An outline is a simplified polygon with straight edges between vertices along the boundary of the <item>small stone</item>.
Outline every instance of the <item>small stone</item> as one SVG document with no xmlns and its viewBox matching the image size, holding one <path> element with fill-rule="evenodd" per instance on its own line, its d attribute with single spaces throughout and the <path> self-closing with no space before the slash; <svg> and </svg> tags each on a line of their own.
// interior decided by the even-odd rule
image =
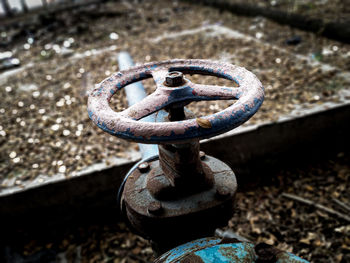
<svg viewBox="0 0 350 263">
<path fill-rule="evenodd" d="M 58 170 L 60 173 L 65 173 L 66 171 L 66 166 L 62 165 L 64 166 L 60 166 Z"/>
<path fill-rule="evenodd" d="M 32 94 L 33 98 L 38 98 L 40 96 L 40 92 L 38 91 L 34 91 Z"/>
<path fill-rule="evenodd" d="M 119 39 L 119 35 L 117 33 L 113 32 L 112 34 L 111 32 L 109 36 L 111 40 L 115 40 Z"/>
<path fill-rule="evenodd" d="M 55 131 L 59 130 L 60 126 L 59 124 L 55 124 L 51 126 L 51 128 L 54 132 Z"/>
</svg>

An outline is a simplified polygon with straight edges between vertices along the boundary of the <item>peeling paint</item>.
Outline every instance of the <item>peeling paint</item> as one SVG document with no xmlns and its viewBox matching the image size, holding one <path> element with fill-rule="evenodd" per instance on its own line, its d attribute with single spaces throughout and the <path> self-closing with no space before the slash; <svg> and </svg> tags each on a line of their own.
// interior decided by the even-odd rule
<svg viewBox="0 0 350 263">
<path fill-rule="evenodd" d="M 197 262 L 212 263 L 210 262 L 222 263 L 226 262 L 239 263 L 251 263 L 260 262 L 259 259 L 254 250 L 254 243 L 235 241 L 222 243 L 222 239 L 212 237 L 210 238 L 204 238 L 192 241 L 177 247 L 165 253 L 155 260 L 155 263 L 164 263 L 187 262 L 192 262 L 185 260 L 190 256 L 195 255 L 198 261 Z M 308 261 L 302 259 L 290 253 L 281 251 L 278 255 L 276 263 L 308 263 Z"/>
<path fill-rule="evenodd" d="M 104 80 L 90 93 L 88 104 L 89 116 L 98 127 L 111 134 L 128 140 L 145 143 L 170 143 L 190 140 L 194 138 L 208 138 L 223 133 L 240 125 L 249 119 L 260 107 L 264 98 L 264 90 L 261 83 L 254 74 L 241 67 L 214 61 L 193 59 L 189 60 L 176 59 L 157 63 L 149 63 L 116 73 Z M 138 121 L 141 119 L 172 104 L 206 100 L 221 100 L 223 99 L 237 99 L 236 103 L 222 111 L 202 118 L 211 123 L 211 128 L 202 129 L 195 119 L 175 122 L 153 123 Z M 110 98 L 120 89 L 129 84 L 145 79 L 150 77 L 154 77 L 157 87 L 156 91 L 138 103 L 121 112 L 114 112 L 109 105 Z M 166 73 L 175 70 L 185 73 L 211 75 L 228 79 L 237 83 L 239 87 L 223 87 L 212 85 L 201 85 L 193 83 L 186 79 L 182 86 L 174 88 L 166 87 L 164 83 Z"/>
</svg>

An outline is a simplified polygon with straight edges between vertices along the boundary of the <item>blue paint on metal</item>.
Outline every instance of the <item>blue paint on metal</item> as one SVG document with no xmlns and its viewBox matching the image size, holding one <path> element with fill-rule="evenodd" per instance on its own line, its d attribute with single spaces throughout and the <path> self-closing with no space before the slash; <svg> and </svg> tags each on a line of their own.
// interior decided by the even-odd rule
<svg viewBox="0 0 350 263">
<path fill-rule="evenodd" d="M 235 112 L 234 116 L 227 117 L 221 112 L 214 114 L 215 118 L 211 122 L 212 127 L 209 129 L 193 127 L 189 128 L 182 134 L 172 134 L 171 139 L 175 140 L 190 140 L 196 138 L 206 138 L 211 137 L 215 134 L 223 133 L 237 127 L 249 119 L 258 109 L 262 105 L 263 99 L 255 98 L 253 107 L 246 106 L 244 111 L 242 110 Z M 129 130 L 122 132 L 116 132 L 107 128 L 103 123 L 101 124 L 98 120 L 97 125 L 103 130 L 113 135 L 126 139 L 137 141 L 144 141 L 144 138 L 141 136 L 136 136 Z M 152 136 L 149 138 L 149 142 L 169 142 L 170 137 L 160 136 Z M 236 103 L 240 103 L 239 101 Z"/>
<path fill-rule="evenodd" d="M 214 97 L 216 96 L 201 96 L 195 95 L 195 93 L 194 89 L 189 86 L 185 86 L 180 88 L 175 89 L 170 93 L 169 98 L 166 104 L 168 105 L 172 103 L 186 101 L 186 100 L 197 101 L 216 100 L 221 100 L 220 96 Z M 231 89 L 227 88 L 225 89 L 229 90 Z M 160 107 L 164 107 L 163 105 Z"/>
<path fill-rule="evenodd" d="M 249 119 L 256 112 L 263 102 L 263 97 L 259 98 L 255 98 L 253 105 L 243 105 L 243 109 L 230 114 L 229 116 L 226 112 L 220 112 L 213 114 L 210 120 L 212 128 L 191 127 L 186 129 L 182 134 L 178 133 L 171 136 L 152 136 L 146 140 L 148 144 L 157 143 L 167 143 L 180 140 L 187 141 L 196 138 L 207 138 L 230 130 L 240 125 Z M 212 100 L 221 99 L 217 97 L 196 96 L 192 93 L 193 89 L 188 86 L 176 89 L 169 95 L 169 99 L 164 104 L 159 106 L 158 110 L 173 103 L 177 102 L 203 100 Z M 194 73 L 199 72 L 206 72 L 209 74 L 226 78 L 236 81 L 242 79 L 241 76 L 236 76 L 236 79 L 225 74 L 224 72 L 201 66 L 183 66 L 179 67 L 174 67 L 170 68 L 170 71 L 175 70 L 187 72 L 193 71 Z M 129 140 L 140 142 L 144 142 L 145 140 L 144 136 L 136 136 L 130 130 L 117 132 L 109 130 L 105 125 L 97 121 L 96 125 L 113 135 Z M 127 90 L 135 84 L 142 85 L 141 83 L 137 83 L 129 84 L 132 82 L 130 81 L 126 83 L 120 82 L 116 84 L 119 89 L 125 86 L 126 90 Z M 136 80 L 141 80 L 152 75 L 150 72 L 144 72 L 139 74 Z M 142 121 L 149 122 L 154 122 L 154 114 L 153 114 L 142 119 Z M 143 89 L 143 95 L 139 99 L 144 98 L 145 93 Z M 141 149 L 142 154 L 148 152 Z M 131 57 L 128 62 L 132 62 Z M 139 86 L 136 90 L 141 90 Z M 237 100 L 236 104 L 241 102 Z M 241 97 L 239 93 L 237 97 Z M 94 91 L 99 93 L 99 90 Z M 146 66 L 147 68 L 151 66 Z"/>
<path fill-rule="evenodd" d="M 141 81 L 127 85 L 124 89 L 127 97 L 129 106 L 130 106 L 144 99 L 147 95 Z M 139 143 L 138 145 L 143 159 L 147 158 L 151 156 L 158 155 L 158 146 L 153 144 L 143 144 Z M 135 65 L 129 53 L 125 52 L 120 52 L 118 55 L 118 62 L 120 70 L 125 70 Z M 149 122 L 155 122 L 156 119 L 155 114 L 152 114 L 142 119 L 142 121 Z M 146 73 L 140 75 L 141 79 L 148 77 Z M 117 83 L 117 88 L 121 90 L 122 86 L 121 83 Z M 137 80 L 136 75 L 133 80 L 135 81 Z M 131 134 L 130 131 L 125 132 Z M 118 134 L 115 131 L 114 134 Z M 123 74 L 119 72 L 118 74 Z"/>
<path fill-rule="evenodd" d="M 201 239 L 195 240 L 191 242 L 186 243 L 175 248 L 167 252 L 161 256 L 158 260 L 165 263 L 176 262 L 177 259 L 179 259 L 185 255 L 194 251 L 198 250 L 203 249 L 206 247 L 216 245 L 220 243 L 222 239 L 218 238 L 203 238 Z"/>
<path fill-rule="evenodd" d="M 207 73 L 210 75 L 213 75 L 218 77 L 222 77 L 229 80 L 234 80 L 234 78 L 228 74 L 226 74 L 223 70 L 219 69 L 215 70 L 211 68 L 204 67 L 198 66 L 184 66 L 180 67 L 172 67 L 168 70 L 170 71 L 174 71 L 187 72 L 196 73 L 200 72 Z"/>
<path fill-rule="evenodd" d="M 192 241 L 177 247 L 161 255 L 155 262 L 158 263 L 171 263 L 180 262 L 186 258 L 190 260 L 190 256 L 196 256 L 199 262 L 199 258 L 205 263 L 229 263 L 227 262 L 236 263 L 254 263 L 259 259 L 255 252 L 254 244 L 249 242 L 241 242 L 223 243 L 221 238 L 211 237 L 213 238 L 204 238 Z M 309 263 L 307 261 L 287 252 L 281 252 L 277 254 L 277 259 L 276 263 Z"/>
<path fill-rule="evenodd" d="M 209 247 L 195 252 L 193 253 L 201 258 L 203 262 L 208 263 L 216 262 L 219 263 L 235 262 L 236 263 L 240 262 L 244 263 L 249 262 L 253 262 L 256 260 L 256 256 L 254 252 L 254 245 L 250 243 L 232 243 L 230 244 L 221 244 Z"/>
</svg>

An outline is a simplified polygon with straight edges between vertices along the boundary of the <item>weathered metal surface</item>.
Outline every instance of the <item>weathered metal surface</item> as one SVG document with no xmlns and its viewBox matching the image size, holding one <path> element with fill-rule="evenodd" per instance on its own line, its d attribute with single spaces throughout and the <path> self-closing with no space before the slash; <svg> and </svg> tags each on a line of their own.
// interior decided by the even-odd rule
<svg viewBox="0 0 350 263">
<path fill-rule="evenodd" d="M 264 98 L 264 90 L 261 83 L 254 74 L 243 68 L 229 64 L 205 60 L 184 60 L 178 59 L 163 62 L 147 64 L 119 72 L 101 82 L 98 88 L 94 89 L 89 96 L 88 107 L 89 116 L 98 127 L 111 134 L 128 140 L 145 143 L 166 143 L 181 142 L 195 138 L 206 138 L 223 133 L 236 127 L 248 120 L 260 107 Z M 201 127 L 195 118 L 177 122 L 155 123 L 144 122 L 139 120 L 170 105 L 181 103 L 185 104 L 192 101 L 211 100 L 221 100 L 224 99 L 237 99 L 238 101 L 223 111 L 201 118 L 209 124 L 206 128 Z M 149 77 L 154 77 L 157 87 L 155 92 L 122 112 L 114 112 L 109 105 L 110 98 L 119 90 L 127 85 Z M 184 84 L 175 88 L 164 85 L 165 77 L 169 71 L 178 71 L 184 73 L 213 75 L 231 80 L 238 84 L 239 88 L 231 88 L 223 86 L 201 85 L 193 83 L 184 77 Z"/>
<path fill-rule="evenodd" d="M 165 253 L 155 260 L 155 263 L 185 263 L 190 262 L 197 263 L 225 263 L 229 262 L 234 263 L 308 263 L 308 261 L 302 259 L 290 253 L 284 252 L 267 245 L 264 249 L 272 249 L 276 252 L 273 259 L 269 261 L 265 260 L 256 253 L 256 248 L 251 242 L 242 242 L 235 239 L 207 238 L 202 238 L 179 246 Z M 267 254 L 270 253 L 268 250 Z"/>
<path fill-rule="evenodd" d="M 160 167 L 159 161 L 148 162 L 151 168 L 150 172 L 142 173 L 137 168 L 132 172 L 125 184 L 122 204 L 124 213 L 127 215 L 128 220 L 132 227 L 139 234 L 149 239 L 156 243 L 160 251 L 165 251 L 179 244 L 186 242 L 195 238 L 211 235 L 218 226 L 225 225 L 233 213 L 233 197 L 236 191 L 237 185 L 235 176 L 231 169 L 224 163 L 210 156 L 206 156 L 201 162 L 197 153 L 197 157 L 203 168 L 204 173 L 203 178 L 210 178 L 210 183 L 201 185 L 200 179 L 195 176 L 191 179 L 192 175 L 186 174 L 191 180 L 187 180 L 185 175 L 179 183 L 170 179 Z M 217 192 L 226 191 L 227 195 L 223 196 L 218 196 Z M 161 189 L 160 193 L 153 189 Z"/>
<path fill-rule="evenodd" d="M 205 159 L 202 162 L 203 166 L 210 170 L 213 177 L 213 185 L 205 191 L 195 192 L 189 196 L 185 196 L 171 200 L 155 199 L 146 186 L 149 178 L 154 172 L 160 181 L 167 180 L 166 176 L 163 171 L 159 167 L 159 160 L 148 162 L 152 170 L 143 174 L 137 169 L 135 169 L 126 182 L 124 192 L 125 190 L 124 200 L 127 204 L 139 213 L 146 216 L 148 215 L 147 208 L 152 201 L 161 201 L 165 210 L 164 217 L 177 216 L 187 214 L 220 204 L 222 202 L 216 196 L 216 192 L 220 189 L 228 190 L 229 194 L 228 199 L 232 198 L 236 190 L 237 186 L 236 179 L 232 170 L 225 164 L 219 160 L 207 155 Z M 192 189 L 196 187 L 195 185 L 191 185 Z"/>
<path fill-rule="evenodd" d="M 166 74 L 165 81 L 165 85 L 169 87 L 174 87 L 181 86 L 184 82 L 184 77 L 182 72 L 177 71 L 173 71 Z"/>
<path fill-rule="evenodd" d="M 148 174 L 146 186 L 149 191 L 154 197 L 160 199 L 164 198 L 168 199 L 170 198 L 175 199 L 179 196 L 188 195 L 199 192 L 212 187 L 213 183 L 213 174 L 210 168 L 206 164 L 201 162 L 199 151 L 199 142 L 197 141 L 185 144 L 178 144 L 174 145 L 170 144 L 166 145 L 159 145 L 159 159 L 160 167 L 154 169 Z"/>
</svg>

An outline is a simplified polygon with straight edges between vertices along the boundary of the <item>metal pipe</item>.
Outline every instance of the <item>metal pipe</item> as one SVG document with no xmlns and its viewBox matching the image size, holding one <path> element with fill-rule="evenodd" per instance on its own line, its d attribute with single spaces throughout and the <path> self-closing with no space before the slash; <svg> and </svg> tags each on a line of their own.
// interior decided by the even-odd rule
<svg viewBox="0 0 350 263">
<path fill-rule="evenodd" d="M 130 106 L 144 99 L 147 95 L 141 81 L 128 85 L 124 89 L 127 97 L 128 105 Z M 152 156 L 158 155 L 158 146 L 154 144 L 142 144 L 140 143 L 138 144 L 143 160 Z M 118 55 L 118 62 L 120 70 L 125 70 L 135 65 L 129 53 L 127 52 L 120 52 Z M 142 119 L 142 121 L 147 122 L 156 122 L 156 115 L 152 114 Z"/>
</svg>

